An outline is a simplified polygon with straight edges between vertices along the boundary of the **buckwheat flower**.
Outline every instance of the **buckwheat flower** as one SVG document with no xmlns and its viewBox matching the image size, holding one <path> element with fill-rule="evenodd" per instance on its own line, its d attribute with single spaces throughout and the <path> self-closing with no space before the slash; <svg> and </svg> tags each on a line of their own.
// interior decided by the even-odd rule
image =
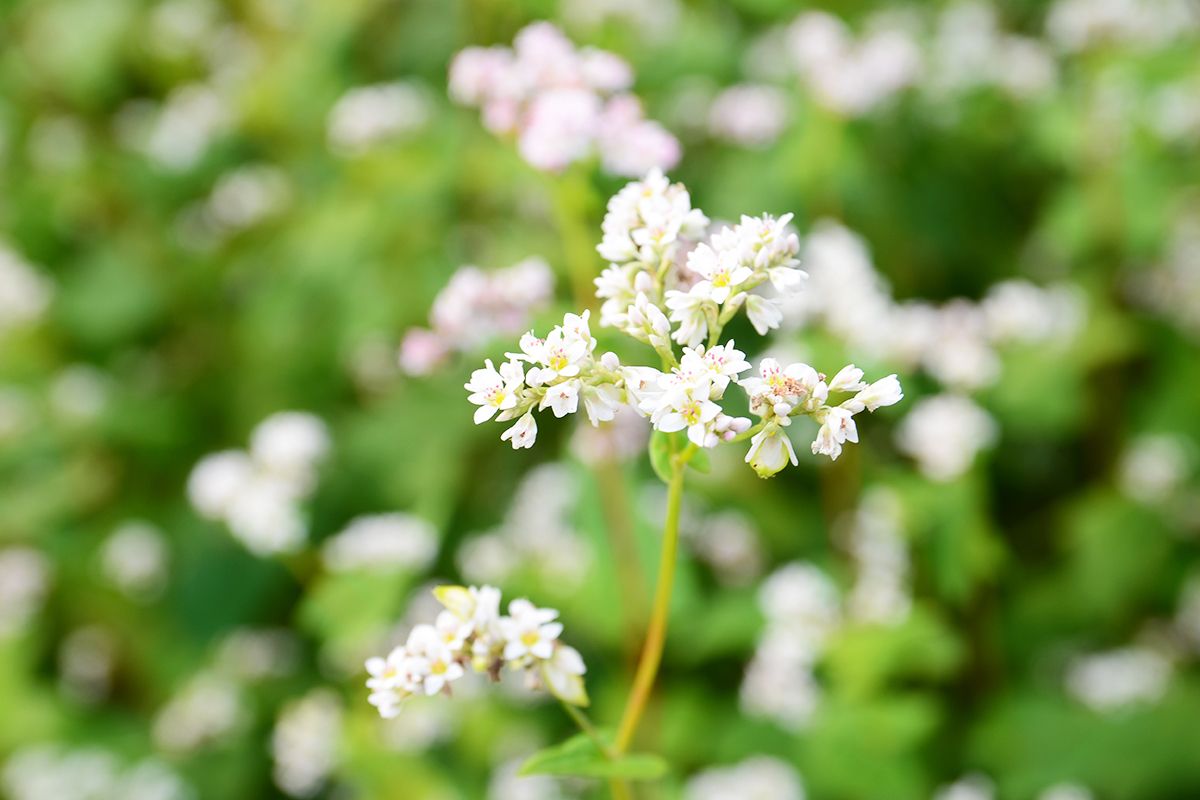
<svg viewBox="0 0 1200 800">
<path fill-rule="evenodd" d="M 426 88 L 410 82 L 395 82 L 352 88 L 339 98 L 329 113 L 327 124 L 327 137 L 330 147 L 336 154 L 346 156 L 359 156 L 379 145 L 420 129 L 427 124 L 431 114 L 431 102 Z"/>
<path fill-rule="evenodd" d="M 601 256 L 615 266 L 635 264 L 646 270 L 657 271 L 663 262 L 674 263 L 682 242 L 699 240 L 708 225 L 708 218 L 698 209 L 693 209 L 687 188 L 679 183 L 672 184 L 659 169 L 651 169 L 641 180 L 629 183 L 609 200 L 605 217 L 602 223 L 602 241 L 596 248 Z"/>
<path fill-rule="evenodd" d="M 858 443 L 857 428 L 850 410 L 839 407 L 822 409 L 814 418 L 820 423 L 818 434 L 811 447 L 813 454 L 821 454 L 829 456 L 831 460 L 836 460 L 842 451 L 842 446 L 845 442 Z"/>
<path fill-rule="evenodd" d="M 419 571 L 428 567 L 436 556 L 438 548 L 437 531 L 430 523 L 413 515 L 402 513 L 388 513 L 360 516 L 350 521 L 343 530 L 325 542 L 322 547 L 322 557 L 326 568 L 334 572 L 346 572 L 358 570 L 386 572 L 397 570 Z"/>
<path fill-rule="evenodd" d="M 744 459 L 755 471 L 762 478 L 770 477 L 783 469 L 789 461 L 793 466 L 798 465 L 798 460 L 794 449 L 784 430 L 776 424 L 768 424 L 764 429 L 751 438 L 751 446 Z"/>
<path fill-rule="evenodd" d="M 434 626 L 426 624 L 419 624 L 413 628 L 404 646 L 408 656 L 408 668 L 414 680 L 416 690 L 430 696 L 449 690 L 449 684 L 465 675 L 463 667 L 457 660 L 456 650 L 447 645 L 442 636 Z"/>
<path fill-rule="evenodd" d="M 500 619 L 500 630 L 505 642 L 503 653 L 505 660 L 519 664 L 530 658 L 549 659 L 553 654 L 554 644 L 563 629 L 562 624 L 554 621 L 559 613 L 553 609 L 542 609 L 523 599 L 512 600 L 509 606 L 509 616 Z"/>
<path fill-rule="evenodd" d="M 311 480 L 311 473 L 316 464 L 326 457 L 330 448 L 329 430 L 319 417 L 305 412 L 288 411 L 275 413 L 258 424 L 251 435 L 250 452 L 256 463 L 267 470 L 307 485 Z"/>
<path fill-rule="evenodd" d="M 205 456 L 193 469 L 188 479 L 187 491 L 191 504 L 203 516 L 214 519 L 223 518 L 233 500 L 254 471 L 253 462 L 247 454 L 241 451 L 229 450 Z"/>
<path fill-rule="evenodd" d="M 1090 708 L 1099 712 L 1110 712 L 1130 705 L 1155 703 L 1165 694 L 1173 671 L 1172 662 L 1159 653 L 1143 646 L 1135 645 L 1080 657 L 1069 666 L 1066 678 L 1066 688 L 1071 695 Z"/>
<path fill-rule="evenodd" d="M 1186 481 L 1192 461 L 1192 455 L 1186 439 L 1176 434 L 1143 434 L 1129 443 L 1118 464 L 1118 484 L 1123 493 L 1139 502 L 1148 503 L 1160 503 L 1171 497 Z"/>
<path fill-rule="evenodd" d="M 50 584 L 51 569 L 45 557 L 39 551 L 23 546 L 15 546 L 0 549 L 0 637 L 19 631 L 37 612 L 41 606 Z"/>
<path fill-rule="evenodd" d="M 904 397 L 902 389 L 897 376 L 892 374 L 871 384 L 863 386 L 853 398 L 842 404 L 855 414 L 864 409 L 872 413 L 879 408 L 896 404 Z M 831 383 L 830 391 L 839 391 Z M 848 388 L 842 391 L 856 391 Z M 838 381 L 836 375 L 834 381 Z"/>
<path fill-rule="evenodd" d="M 484 368 L 473 371 L 471 379 L 464 387 L 471 393 L 467 400 L 479 406 L 474 415 L 474 424 L 480 424 L 490 419 L 498 413 L 515 407 L 517 403 L 516 389 L 524 380 L 523 368 L 518 362 L 512 361 L 502 364 L 500 372 L 496 370 L 491 360 L 487 359 Z"/>
<path fill-rule="evenodd" d="M 1060 782 L 1046 788 L 1038 795 L 1037 800 L 1094 800 L 1094 796 L 1091 790 L 1081 784 L 1070 782 Z"/>
<path fill-rule="evenodd" d="M 678 139 L 658 122 L 645 118 L 641 102 L 631 94 L 616 95 L 606 104 L 597 125 L 597 141 L 603 169 L 611 174 L 629 177 L 640 176 L 653 169 L 671 169 L 679 163 L 682 153 Z"/>
<path fill-rule="evenodd" d="M 275 784 L 285 793 L 292 797 L 303 798 L 315 796 L 326 782 L 337 761 L 337 753 L 343 714 L 341 703 L 335 693 L 328 689 L 316 689 L 284 706 L 277 719 L 271 735 L 270 748 L 274 764 L 272 774 Z"/>
<path fill-rule="evenodd" d="M 685 348 L 680 363 L 681 372 L 705 378 L 710 383 L 712 399 L 721 399 L 730 382 L 752 366 L 744 359 L 744 353 L 735 348 L 732 339 L 724 345 L 716 345 L 707 349 L 703 346 Z"/>
<path fill-rule="evenodd" d="M 688 254 L 687 267 L 704 279 L 691 289 L 691 293 L 708 298 L 719 305 L 724 303 L 731 295 L 735 287 L 747 281 L 753 274 L 753 270 L 740 264 L 737 251 L 726 250 L 718 253 L 706 244 L 700 244 Z"/>
<path fill-rule="evenodd" d="M 0 333 L 12 328 L 31 323 L 41 317 L 49 306 L 53 291 L 51 281 L 42 275 L 13 250 L 0 243 Z"/>
<path fill-rule="evenodd" d="M 578 706 L 587 706 L 589 702 L 582 676 L 586 673 L 586 667 L 578 651 L 567 645 L 556 642 L 551 657 L 542 663 L 542 677 L 545 681 L 550 692 L 555 696 L 570 704 Z"/>
<path fill-rule="evenodd" d="M 789 113 L 787 92 L 769 85 L 743 84 L 725 89 L 713 101 L 708 111 L 708 129 L 714 137 L 746 147 L 759 148 L 768 146 L 776 140 L 787 125 Z"/>
<path fill-rule="evenodd" d="M 548 389 L 544 395 L 538 409 L 543 410 L 549 407 L 556 417 L 560 418 L 576 412 L 578 408 L 580 390 L 582 386 L 581 382 L 575 378 L 558 384 Z M 578 369 L 573 364 L 572 369 Z"/>
<path fill-rule="evenodd" d="M 148 523 L 137 521 L 128 521 L 117 527 L 105 541 L 99 554 L 101 567 L 107 579 L 124 593 L 142 598 L 152 597 L 162 590 L 167 578 L 168 549 L 160 531 Z"/>
<path fill-rule="evenodd" d="M 805 800 L 806 795 L 798 774 L 793 766 L 779 759 L 768 756 L 754 756 L 731 766 L 709 768 L 691 777 L 684 788 L 684 800 L 782 800 Z"/>
<path fill-rule="evenodd" d="M 367 686 L 371 691 L 367 702 L 376 707 L 382 718 L 391 719 L 400 713 L 402 702 L 413 694 L 408 676 L 406 663 L 408 656 L 404 648 L 396 648 L 385 658 L 375 657 L 368 659 L 365 666 L 369 676 Z"/>
<path fill-rule="evenodd" d="M 526 412 L 510 427 L 501 434 L 501 441 L 510 441 L 511 445 L 514 450 L 523 448 L 527 449 L 532 447 L 536 440 L 537 432 L 537 424 L 532 412 Z"/>
<path fill-rule="evenodd" d="M 766 335 L 769 331 L 779 327 L 783 319 L 783 314 L 778 305 L 770 299 L 750 293 L 745 300 L 747 316 L 755 330 L 761 335 Z"/>
<path fill-rule="evenodd" d="M 901 451 L 915 458 L 922 473 L 936 481 L 949 481 L 963 474 L 970 466 L 978 452 L 991 444 L 998 434 L 996 423 L 984 410 L 965 397 L 952 394 L 943 394 L 923 399 L 917 403 L 902 421 L 896 432 L 896 444 Z"/>
<path fill-rule="evenodd" d="M 672 290 L 665 294 L 665 305 L 671 310 L 670 319 L 679 325 L 673 336 L 674 340 L 683 346 L 696 347 L 705 339 L 708 333 L 710 319 L 715 320 L 715 314 L 709 315 L 709 297 L 702 292 L 697 293 Z"/>
<path fill-rule="evenodd" d="M 979 773 L 973 773 L 965 776 L 951 784 L 940 787 L 934 794 L 934 800 L 992 800 L 995 796 L 995 790 L 993 782 L 987 777 Z"/>
</svg>

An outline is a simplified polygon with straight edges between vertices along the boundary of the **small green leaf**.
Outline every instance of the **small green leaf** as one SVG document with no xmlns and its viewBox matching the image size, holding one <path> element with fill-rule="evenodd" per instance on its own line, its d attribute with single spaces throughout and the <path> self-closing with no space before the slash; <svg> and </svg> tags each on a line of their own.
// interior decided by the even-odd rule
<svg viewBox="0 0 1200 800">
<path fill-rule="evenodd" d="M 621 778 L 629 780 L 652 780 L 662 777 L 668 770 L 667 764 L 661 757 L 650 754 L 625 754 L 610 758 L 604 754 L 593 740 L 584 734 L 580 733 L 560 744 L 537 752 L 526 760 L 520 770 L 520 775 L 532 775 L 537 774 L 602 778 Z"/>
<path fill-rule="evenodd" d="M 656 430 L 651 435 L 649 446 L 650 461 L 656 475 L 665 483 L 669 483 L 672 472 L 671 460 L 673 453 L 671 437 L 674 434 L 669 434 Z"/>
<path fill-rule="evenodd" d="M 701 448 L 694 451 L 687 464 L 701 474 L 708 474 L 711 470 L 711 461 L 707 450 Z"/>
</svg>

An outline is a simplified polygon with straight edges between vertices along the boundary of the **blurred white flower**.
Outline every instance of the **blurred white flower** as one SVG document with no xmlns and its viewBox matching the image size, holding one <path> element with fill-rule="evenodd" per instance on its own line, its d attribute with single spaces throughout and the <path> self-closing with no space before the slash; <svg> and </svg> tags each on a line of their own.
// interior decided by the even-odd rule
<svg viewBox="0 0 1200 800">
<path fill-rule="evenodd" d="M 160 593 L 167 580 L 168 549 L 160 531 L 151 524 L 140 521 L 128 521 L 118 526 L 103 543 L 99 555 L 101 569 L 109 581 L 123 592 L 135 597 L 148 598 Z"/>
<path fill-rule="evenodd" d="M 1179 435 L 1165 433 L 1161 434 L 1146 434 L 1136 437 L 1127 447 L 1118 464 L 1118 484 L 1126 495 L 1140 502 L 1154 504 L 1167 500 L 1187 479 L 1193 456 L 1186 439 Z"/>
<path fill-rule="evenodd" d="M 437 531 L 430 523 L 412 515 L 403 513 L 389 513 L 362 516 L 354 519 L 339 533 L 324 543 L 322 553 L 326 567 L 335 573 L 358 570 L 379 571 L 405 570 L 420 571 L 428 567 L 436 556 L 438 548 Z"/>
<path fill-rule="evenodd" d="M 281 412 L 264 419 L 251 434 L 250 453 L 237 450 L 222 451 L 205 457 L 191 471 L 187 488 L 189 499 L 198 513 L 207 518 L 224 521 L 234 535 L 252 552 L 258 555 L 292 552 L 302 546 L 307 536 L 307 524 L 301 513 L 300 504 L 315 488 L 317 466 L 327 455 L 330 445 L 328 429 L 318 417 L 304 412 Z"/>
<path fill-rule="evenodd" d="M 777 758 L 766 756 L 753 756 L 731 766 L 708 768 L 689 778 L 683 792 L 684 800 L 786 800 L 804 800 L 806 795 L 798 773 L 794 766 Z"/>
<path fill-rule="evenodd" d="M 155 745 L 168 752 L 182 754 L 195 751 L 221 740 L 240 726 L 246 720 L 246 705 L 237 686 L 227 679 L 210 672 L 200 672 L 185 684 L 156 715 L 151 730 Z"/>
<path fill-rule="evenodd" d="M 517 33 L 512 47 L 468 47 L 456 55 L 450 67 L 450 95 L 459 103 L 480 107 L 485 127 L 499 135 L 515 134 L 519 152 L 533 167 L 557 173 L 573 163 L 598 154 L 605 170 L 617 175 L 638 176 L 652 168 L 670 169 L 680 156 L 678 141 L 655 122 L 645 119 L 639 100 L 626 92 L 634 80 L 628 64 L 614 54 L 589 48 L 578 49 L 555 25 L 538 21 Z"/>
<path fill-rule="evenodd" d="M 789 99 L 787 93 L 777 87 L 760 84 L 743 84 L 726 88 L 713 100 L 708 113 L 708 129 L 714 137 L 742 146 L 754 148 L 766 147 L 774 142 L 785 128 L 789 120 Z"/>
<path fill-rule="evenodd" d="M 327 136 L 330 147 L 336 154 L 346 156 L 359 156 L 382 144 L 396 139 L 425 127 L 431 116 L 432 102 L 427 89 L 415 83 L 402 81 L 353 88 L 342 95 L 330 111 L 327 126 Z"/>
<path fill-rule="evenodd" d="M 1187 0 L 1056 0 L 1047 15 L 1046 30 L 1050 39 L 1063 51 L 1073 52 L 1108 43 L 1126 44 L 1148 49 L 1161 46 L 1200 28 L 1200 12 Z"/>
<path fill-rule="evenodd" d="M 526 758 L 517 758 L 503 763 L 493 770 L 487 790 L 487 800 L 566 800 L 570 797 L 561 786 L 559 781 L 552 777 L 543 775 L 522 776 L 519 771 Z"/>
<path fill-rule="evenodd" d="M 60 683 L 63 691 L 73 699 L 90 704 L 98 703 L 107 696 L 111 688 L 117 648 L 117 642 L 109 631 L 97 625 L 91 625 L 74 630 L 64 638 L 60 645 L 58 656 Z"/>
<path fill-rule="evenodd" d="M 866 494 L 858 508 L 852 512 L 841 534 L 855 567 L 855 580 L 846 602 L 848 617 L 862 621 L 894 625 L 907 619 L 912 603 L 908 582 L 910 565 L 909 555 L 901 524 L 899 499 L 887 490 L 875 489 Z"/>
<path fill-rule="evenodd" d="M 45 277 L 16 252 L 0 243 L 0 335 L 13 328 L 33 323 L 45 313 L 53 294 L 53 286 L 49 278 Z"/>
<path fill-rule="evenodd" d="M 11 546 L 0 550 L 0 638 L 19 632 L 40 608 L 49 589 L 51 573 L 50 565 L 40 552 L 28 546 Z"/>
<path fill-rule="evenodd" d="M 897 447 L 917 461 L 918 467 L 925 476 L 936 481 L 951 481 L 965 473 L 970 467 L 977 453 L 994 442 L 998 433 L 996 423 L 984 410 L 965 397 L 953 394 L 942 394 L 924 398 L 917 402 L 901 422 L 896 432 Z"/>
<path fill-rule="evenodd" d="M 274 761 L 273 776 L 276 786 L 291 797 L 303 798 L 312 797 L 320 791 L 335 766 L 341 731 L 342 711 L 341 702 L 330 689 L 315 689 L 304 696 L 285 705 L 280 713 L 271 736 L 271 751 Z"/>
<path fill-rule="evenodd" d="M 112 753 L 98 748 L 71 749 L 57 744 L 37 744 L 22 748 L 12 753 L 4 765 L 0 780 L 0 786 L 9 800 L 174 800 L 193 800 L 196 796 L 191 787 L 166 765 L 153 758 L 148 758 L 128 766 L 123 766 Z"/>
<path fill-rule="evenodd" d="M 995 793 L 994 785 L 991 779 L 981 773 L 971 773 L 950 784 L 941 787 L 934 793 L 934 800 L 993 800 Z"/>
<path fill-rule="evenodd" d="M 1073 697 L 1097 712 L 1110 712 L 1136 703 L 1153 703 L 1160 699 L 1166 691 L 1172 672 L 1172 663 L 1158 652 L 1139 646 L 1131 646 L 1079 657 L 1070 664 L 1066 677 L 1066 688 Z"/>
<path fill-rule="evenodd" d="M 1094 796 L 1090 789 L 1080 784 L 1065 782 L 1061 782 L 1046 788 L 1038 795 L 1037 800 L 1094 800 Z"/>
<path fill-rule="evenodd" d="M 299 659 L 299 645 L 293 632 L 285 628 L 239 628 L 226 636 L 219 644 L 213 663 L 215 671 L 224 676 L 243 682 L 276 679 L 287 676 L 295 670 Z"/>
</svg>

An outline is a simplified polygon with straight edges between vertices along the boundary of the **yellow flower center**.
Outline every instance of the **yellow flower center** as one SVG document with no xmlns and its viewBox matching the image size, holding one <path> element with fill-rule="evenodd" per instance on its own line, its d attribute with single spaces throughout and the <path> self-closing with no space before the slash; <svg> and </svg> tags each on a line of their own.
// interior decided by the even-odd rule
<svg viewBox="0 0 1200 800">
<path fill-rule="evenodd" d="M 528 647 L 531 647 L 539 642 L 540 637 L 537 631 L 532 630 L 526 632 L 521 635 L 521 642 Z"/>
</svg>

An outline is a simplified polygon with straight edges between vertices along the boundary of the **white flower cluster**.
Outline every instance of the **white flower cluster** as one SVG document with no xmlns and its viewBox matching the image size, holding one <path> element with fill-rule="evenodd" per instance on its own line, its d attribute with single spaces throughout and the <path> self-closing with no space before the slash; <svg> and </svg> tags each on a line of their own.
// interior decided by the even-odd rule
<svg viewBox="0 0 1200 800">
<path fill-rule="evenodd" d="M 691 777 L 684 788 L 683 800 L 780 800 L 804 800 L 806 796 L 800 777 L 794 766 L 777 758 L 766 756 L 753 756 L 731 766 L 709 768 Z"/>
<path fill-rule="evenodd" d="M 1008 33 L 1001 29 L 996 10 L 990 5 L 979 0 L 960 0 L 946 7 L 938 17 L 930 46 L 929 68 L 921 87 L 935 99 L 941 99 L 955 93 L 981 86 L 995 86 L 1017 99 L 1032 97 L 1053 88 L 1057 79 L 1057 65 L 1051 52 L 1039 40 Z"/>
<path fill-rule="evenodd" d="M 42 316 L 50 302 L 52 294 L 52 286 L 48 278 L 44 277 L 16 252 L 0 243 L 0 333 L 33 322 Z"/>
<path fill-rule="evenodd" d="M 585 577 L 592 561 L 592 553 L 586 541 L 573 526 L 572 519 L 578 496 L 577 479 L 565 465 L 547 462 L 534 468 L 524 475 L 501 524 L 495 528 L 466 538 L 456 556 L 462 576 L 475 583 L 500 583 L 509 579 L 515 571 L 524 571 L 566 587 L 576 586 Z"/>
<path fill-rule="evenodd" d="M 787 30 L 786 43 L 789 55 L 803 83 L 821 104 L 842 114 L 857 116 L 868 112 L 917 81 L 922 73 L 922 59 L 918 45 L 909 34 L 897 29 L 882 29 L 865 33 L 856 39 L 840 19 L 826 12 L 808 11 L 796 18 Z"/>
<path fill-rule="evenodd" d="M 99 625 L 91 625 L 76 629 L 63 638 L 58 649 L 59 681 L 60 687 L 65 695 L 84 704 L 93 705 L 103 700 L 111 691 L 117 656 L 117 641 L 111 632 Z"/>
<path fill-rule="evenodd" d="M 528 26 L 517 34 L 512 47 L 469 47 L 456 55 L 450 69 L 450 93 L 457 102 L 482 108 L 483 124 L 496 135 L 515 135 L 520 153 L 532 166 L 545 171 L 560 171 L 575 162 L 599 155 L 604 170 L 613 174 L 634 177 L 654 168 L 670 169 L 680 158 L 679 142 L 658 123 L 645 119 L 639 100 L 628 92 L 634 77 L 628 64 L 612 53 L 591 48 L 578 49 L 556 26 L 542 21 Z"/>
<path fill-rule="evenodd" d="M 1187 439 L 1179 434 L 1159 433 L 1139 435 L 1129 443 L 1118 464 L 1118 485 L 1125 495 L 1140 502 L 1150 504 L 1161 504 L 1171 499 L 1187 480 L 1195 457 Z"/>
<path fill-rule="evenodd" d="M 419 572 L 430 566 L 437 554 L 439 543 L 437 532 L 431 523 L 410 514 L 397 512 L 361 516 L 351 520 L 343 530 L 323 543 L 322 556 L 326 568 L 333 572 L 368 571 L 383 572 L 408 571 Z"/>
<path fill-rule="evenodd" d="M 50 566 L 44 556 L 33 548 L 22 546 L 13 546 L 0 550 L 0 637 L 19 632 L 40 608 L 50 585 Z"/>
<path fill-rule="evenodd" d="M 915 459 L 921 472 L 932 480 L 942 482 L 950 481 L 964 474 L 971 466 L 978 452 L 994 443 L 998 435 L 998 426 L 989 414 L 967 397 L 953 393 L 944 393 L 920 399 L 901 421 L 896 433 L 897 448 Z"/>
<path fill-rule="evenodd" d="M 518 420 L 500 436 L 515 448 L 533 446 L 538 431 L 533 412 L 550 408 L 557 418 L 577 411 L 581 401 L 593 426 L 612 420 L 619 406 L 630 403 L 662 434 L 684 431 L 693 448 L 710 448 L 753 435 L 745 460 L 764 478 L 776 473 L 797 459 L 784 430 L 796 415 L 810 416 L 821 426 L 811 451 L 837 458 L 845 442 L 858 442 L 854 414 L 897 403 L 903 396 L 895 374 L 868 385 L 862 371 L 849 364 L 830 381 L 806 364 L 781 367 L 774 359 L 763 360 L 759 378 L 738 379 L 751 366 L 731 340 L 718 345 L 723 329 L 742 307 L 759 335 L 779 325 L 783 315 L 775 300 L 752 291 L 768 281 L 781 294 L 794 290 L 806 275 L 797 268 L 798 237 L 787 229 L 792 215 L 743 217 L 739 224 L 717 230 L 708 241 L 691 247 L 684 267 L 680 262 L 684 248 L 704 234 L 709 219 L 691 204 L 687 190 L 654 170 L 643 180 L 626 185 L 609 203 L 598 252 L 611 264 L 596 280 L 598 298 L 602 298 L 601 322 L 655 348 L 664 367 L 624 366 L 611 351 L 597 359 L 587 311 L 581 316 L 570 314 L 543 339 L 529 332 L 520 339 L 521 352 L 508 354 L 509 361 L 496 369 L 490 360 L 464 385 L 477 408 L 474 422 Z M 751 419 L 727 415 L 720 404 L 729 385 L 736 382 L 749 394 L 750 408 L 762 420 L 751 433 Z M 828 403 L 831 393 L 848 395 L 835 405 Z M 683 346 L 677 359 L 674 345 Z"/>
<path fill-rule="evenodd" d="M 54 744 L 39 744 L 16 751 L 6 761 L 0 781 L 5 796 L 13 800 L 160 800 L 190 800 L 196 796 L 192 788 L 164 763 L 150 757 L 129 766 L 124 765 L 110 752 L 97 748 L 72 749 Z"/>
<path fill-rule="evenodd" d="M 965 775 L 952 783 L 938 788 L 933 795 L 933 800 L 994 800 L 995 794 L 995 786 L 993 781 L 984 774 L 976 772 Z"/>
<path fill-rule="evenodd" d="M 156 746 L 170 753 L 183 754 L 194 752 L 223 739 L 243 726 L 247 720 L 247 706 L 240 687 L 228 677 L 212 670 L 203 670 L 191 678 L 157 713 L 151 731 Z"/>
<path fill-rule="evenodd" d="M 1165 317 L 1194 341 L 1200 341 L 1200 209 L 1192 207 L 1173 223 L 1169 241 L 1158 265 L 1149 270 L 1140 270 L 1133 278 L 1133 290 L 1139 300 Z"/>
<path fill-rule="evenodd" d="M 336 763 L 343 712 L 341 702 L 335 693 L 328 689 L 315 689 L 304 696 L 285 705 L 277 720 L 271 736 L 271 751 L 274 763 L 273 778 L 276 785 L 289 796 L 299 798 L 313 797 L 322 789 Z"/>
<path fill-rule="evenodd" d="M 708 110 L 708 130 L 714 138 L 745 147 L 754 148 L 766 147 L 778 138 L 790 120 L 790 104 L 788 92 L 772 85 L 744 83 L 726 88 L 714 98 Z"/>
<path fill-rule="evenodd" d="M 361 156 L 379 145 L 398 138 L 424 127 L 430 118 L 432 102 L 427 88 L 412 82 L 399 81 L 388 83 L 356 87 L 348 91 L 339 98 L 329 113 L 327 125 L 327 137 L 330 148 L 334 153 L 344 156 Z"/>
<path fill-rule="evenodd" d="M 1066 688 L 1071 695 L 1085 705 L 1098 712 L 1109 712 L 1137 704 L 1153 704 L 1166 693 L 1173 670 L 1171 661 L 1156 650 L 1140 645 L 1131 645 L 1126 647 L 1079 657 L 1070 664 L 1066 677 Z"/>
<path fill-rule="evenodd" d="M 783 566 L 766 579 L 759 591 L 758 600 L 767 624 L 743 679 L 740 692 L 741 708 L 748 714 L 770 719 L 788 729 L 797 730 L 806 726 L 820 703 L 821 691 L 814 673 L 815 665 L 823 652 L 830 636 L 840 624 L 842 615 L 837 588 L 825 574 L 813 565 L 798 562 Z"/>
<path fill-rule="evenodd" d="M 1064 51 L 1074 52 L 1109 43 L 1121 43 L 1148 49 L 1163 46 L 1200 28 L 1200 11 L 1187 0 L 1057 0 L 1051 8 L 1046 20 L 1047 35 Z"/>
<path fill-rule="evenodd" d="M 156 597 L 166 585 L 169 556 L 168 549 L 160 531 L 148 523 L 140 521 L 129 521 L 119 525 L 105 541 L 99 554 L 100 566 L 107 579 L 125 594 L 140 599 Z"/>
<path fill-rule="evenodd" d="M 385 719 L 399 715 L 403 701 L 415 695 L 449 694 L 451 685 L 465 675 L 468 666 L 498 682 L 503 667 L 524 672 L 533 686 L 544 688 L 564 702 L 581 706 L 589 704 L 582 677 L 586 669 L 579 652 L 558 640 L 563 628 L 555 609 L 539 608 L 523 598 L 510 601 L 507 615 L 500 615 L 501 592 L 493 587 L 440 586 L 434 593 L 444 607 L 433 624 L 420 623 L 412 629 L 404 645 L 397 647 L 388 655 L 367 660 L 369 700 Z"/>
<path fill-rule="evenodd" d="M 317 467 L 327 454 L 330 445 L 328 430 L 319 418 L 305 412 L 279 412 L 262 421 L 253 431 L 249 451 L 229 450 L 206 456 L 192 470 L 187 487 L 189 499 L 198 513 L 207 518 L 226 522 L 231 532 L 255 555 L 292 552 L 301 547 L 307 535 L 307 526 L 299 507 L 315 488 Z"/>
<path fill-rule="evenodd" d="M 555 326 L 545 338 L 537 338 L 531 330 L 520 338 L 520 353 L 507 353 L 509 360 L 497 370 L 488 359 L 485 368 L 475 370 L 465 387 L 470 393 L 468 399 L 479 407 L 473 416 L 477 425 L 494 417 L 499 421 L 518 420 L 500 436 L 515 449 L 533 447 L 538 429 L 532 412 L 548 409 L 558 418 L 577 412 L 581 402 L 592 425 L 612 420 L 624 397 L 624 374 L 617 356 L 610 352 L 597 359 L 594 353 L 597 343 L 589 328 L 589 310 L 581 316 L 568 313 L 561 325 Z"/>
<path fill-rule="evenodd" d="M 545 307 L 553 296 L 554 278 L 549 265 L 541 258 L 528 258 L 507 268 L 486 272 L 474 266 L 465 266 L 458 269 L 434 300 L 430 317 L 430 328 L 413 328 L 408 331 L 401 345 L 399 359 L 400 367 L 409 375 L 425 375 L 433 371 L 453 352 L 474 352 L 497 336 L 514 335 L 526 329 L 532 316 Z"/>
<path fill-rule="evenodd" d="M 122 109 L 118 118 L 119 133 L 127 145 L 143 154 L 164 169 L 180 172 L 190 169 L 204 156 L 211 144 L 231 128 L 235 120 L 233 105 L 228 97 L 214 85 L 198 82 L 174 87 L 164 102 L 136 101 Z"/>
<path fill-rule="evenodd" d="M 901 505 L 898 497 L 886 489 L 874 489 L 865 495 L 858 508 L 852 514 L 841 536 L 855 566 L 855 580 L 846 601 L 847 616 L 854 620 L 891 625 L 899 624 L 907 619 L 912 605 L 912 598 L 909 586 L 910 559 L 901 524 Z"/>
<path fill-rule="evenodd" d="M 749 394 L 751 411 L 763 419 L 761 430 L 751 439 L 751 448 L 744 459 L 764 478 L 784 468 L 789 460 L 795 466 L 797 458 L 785 429 L 796 415 L 810 416 L 820 427 L 811 447 L 812 453 L 826 455 L 836 461 L 846 442 L 858 443 L 858 435 L 854 416 L 864 410 L 870 411 L 899 402 L 904 397 L 895 373 L 870 384 L 863 382 L 864 372 L 851 364 L 845 367 L 827 382 L 825 376 L 806 364 L 796 363 L 783 367 L 774 359 L 765 357 L 760 364 L 759 377 L 743 379 L 741 384 Z M 831 395 L 851 395 L 836 405 L 830 405 Z"/>
</svg>

